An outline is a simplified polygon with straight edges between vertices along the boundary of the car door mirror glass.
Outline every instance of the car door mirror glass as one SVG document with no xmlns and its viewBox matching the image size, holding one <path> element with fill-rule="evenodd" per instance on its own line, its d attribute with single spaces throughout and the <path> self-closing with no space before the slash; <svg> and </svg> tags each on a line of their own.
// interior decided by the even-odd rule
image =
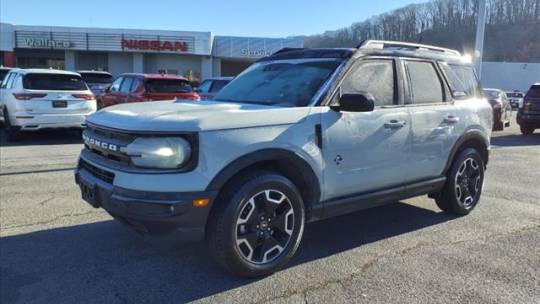
<svg viewBox="0 0 540 304">
<path fill-rule="evenodd" d="M 331 107 L 337 111 L 350 112 L 370 112 L 374 110 L 375 101 L 373 96 L 369 93 L 365 92 L 359 93 L 346 93 L 342 94 L 339 100 L 339 104 L 336 106 Z"/>
</svg>

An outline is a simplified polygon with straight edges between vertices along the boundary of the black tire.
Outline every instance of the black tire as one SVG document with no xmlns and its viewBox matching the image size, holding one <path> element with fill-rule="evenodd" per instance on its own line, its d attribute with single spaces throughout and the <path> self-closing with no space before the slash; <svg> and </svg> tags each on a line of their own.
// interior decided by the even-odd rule
<svg viewBox="0 0 540 304">
<path fill-rule="evenodd" d="M 493 127 L 493 131 L 503 131 L 504 129 L 504 123 L 501 117 L 501 120 L 495 122 Z"/>
<path fill-rule="evenodd" d="M 526 125 L 521 125 L 520 128 L 521 133 L 524 135 L 531 135 L 533 134 L 535 129 L 530 126 Z"/>
<path fill-rule="evenodd" d="M 12 126 L 10 122 L 9 115 L 7 111 L 7 108 L 4 108 L 4 131 L 6 135 L 6 140 L 9 142 L 14 142 L 19 140 L 20 138 L 20 128 L 15 126 Z"/>
<path fill-rule="evenodd" d="M 478 151 L 472 148 L 466 148 L 457 154 L 447 175 L 447 180 L 441 192 L 435 198 L 436 202 L 440 209 L 447 213 L 459 215 L 466 215 L 472 211 L 476 206 L 480 198 L 483 186 L 485 165 L 481 156 Z"/>
<path fill-rule="evenodd" d="M 305 214 L 303 200 L 296 186 L 285 177 L 269 171 L 260 171 L 237 178 L 226 187 L 218 199 L 210 217 L 207 229 L 207 240 L 212 253 L 224 269 L 233 274 L 245 277 L 258 277 L 273 273 L 284 267 L 297 250 L 301 240 L 305 223 Z M 269 204 L 277 195 L 282 202 Z M 266 209 L 270 205 L 269 209 L 275 208 L 273 212 Z"/>
</svg>

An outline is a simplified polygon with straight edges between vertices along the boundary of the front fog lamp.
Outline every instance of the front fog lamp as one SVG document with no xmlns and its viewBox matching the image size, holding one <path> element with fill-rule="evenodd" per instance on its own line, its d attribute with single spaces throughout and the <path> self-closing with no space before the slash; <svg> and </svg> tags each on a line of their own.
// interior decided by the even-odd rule
<svg viewBox="0 0 540 304">
<path fill-rule="evenodd" d="M 189 160 L 191 153 L 190 143 L 186 140 L 182 138 L 177 138 L 165 137 L 163 138 L 137 138 L 131 143 L 120 150 L 130 156 L 133 164 L 139 167 L 165 169 L 173 169 L 178 168 L 185 164 Z"/>
</svg>

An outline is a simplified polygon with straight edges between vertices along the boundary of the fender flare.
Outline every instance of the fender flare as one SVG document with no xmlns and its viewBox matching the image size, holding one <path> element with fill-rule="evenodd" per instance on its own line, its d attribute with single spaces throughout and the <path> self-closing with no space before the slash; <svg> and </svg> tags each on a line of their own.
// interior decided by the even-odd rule
<svg viewBox="0 0 540 304">
<path fill-rule="evenodd" d="M 454 159 L 456 155 L 465 142 L 472 140 L 477 140 L 481 142 L 485 145 L 487 152 L 485 155 L 482 155 L 485 161 L 485 165 L 487 165 L 489 158 L 489 150 L 490 144 L 489 139 L 487 139 L 485 135 L 481 130 L 477 129 L 471 129 L 464 132 L 460 137 L 454 144 L 451 150 L 447 161 L 443 171 L 441 175 L 444 176 L 447 172 L 451 166 Z M 484 151 L 478 151 L 481 153 Z"/>
<path fill-rule="evenodd" d="M 298 189 L 302 192 L 306 190 L 309 190 L 312 196 L 315 201 L 308 203 L 314 203 L 320 199 L 320 187 L 319 180 L 313 169 L 306 159 L 297 153 L 289 150 L 274 148 L 264 149 L 251 152 L 240 157 L 230 163 L 221 170 L 211 181 L 205 190 L 217 191 L 221 190 L 230 179 L 242 170 L 260 162 L 271 161 L 284 161 L 292 163 L 298 170 L 297 170 L 302 176 L 303 180 L 308 181 L 309 189 Z"/>
</svg>

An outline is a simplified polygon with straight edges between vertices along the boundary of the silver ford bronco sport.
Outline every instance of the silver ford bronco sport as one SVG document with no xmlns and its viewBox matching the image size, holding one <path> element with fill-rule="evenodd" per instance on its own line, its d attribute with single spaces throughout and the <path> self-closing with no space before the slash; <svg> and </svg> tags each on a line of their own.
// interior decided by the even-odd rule
<svg viewBox="0 0 540 304">
<path fill-rule="evenodd" d="M 75 176 L 84 200 L 96 208 L 101 207 L 118 220 L 141 232 L 153 234 L 176 232 L 184 238 L 206 239 L 219 263 L 233 274 L 252 277 L 269 274 L 285 266 L 299 246 L 306 223 L 420 195 L 429 195 L 444 212 L 466 216 L 477 204 L 481 196 L 488 156 L 492 117 L 491 107 L 483 97 L 473 68 L 457 51 L 424 45 L 383 41 L 366 41 L 357 48 L 343 49 L 284 49 L 253 64 L 216 95 L 213 101 L 190 102 L 177 100 L 120 105 L 104 109 L 90 116 L 83 137 L 85 145 L 81 152 Z"/>
</svg>

